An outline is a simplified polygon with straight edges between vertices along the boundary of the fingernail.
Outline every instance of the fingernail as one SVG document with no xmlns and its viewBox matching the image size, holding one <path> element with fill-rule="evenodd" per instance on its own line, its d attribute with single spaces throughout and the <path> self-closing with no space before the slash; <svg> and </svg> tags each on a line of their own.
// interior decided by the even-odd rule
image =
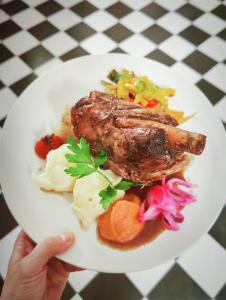
<svg viewBox="0 0 226 300">
<path fill-rule="evenodd" d="M 65 243 L 72 242 L 70 241 L 74 240 L 74 234 L 71 232 L 66 232 L 60 235 L 61 240 Z"/>
</svg>

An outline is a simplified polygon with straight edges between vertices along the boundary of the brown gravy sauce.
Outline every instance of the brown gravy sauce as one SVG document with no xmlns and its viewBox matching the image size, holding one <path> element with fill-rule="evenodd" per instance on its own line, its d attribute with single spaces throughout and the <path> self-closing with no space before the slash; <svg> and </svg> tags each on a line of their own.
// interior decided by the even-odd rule
<svg viewBox="0 0 226 300">
<path fill-rule="evenodd" d="M 146 221 L 144 227 L 144 229 L 132 240 L 128 242 L 123 243 L 112 241 L 107 240 L 102 237 L 99 231 L 97 225 L 97 237 L 100 242 L 112 248 L 114 248 L 122 250 L 128 250 L 132 249 L 137 248 L 150 242 L 154 240 L 164 231 L 164 227 L 162 225 L 161 220 L 162 219 L 158 218 L 156 220 L 152 221 Z M 128 192 L 136 194 L 143 200 L 146 194 L 148 188 L 146 187 L 142 189 L 134 188 L 129 189 Z M 177 178 L 184 179 L 184 175 L 183 171 L 180 171 L 168 177 L 169 178 Z"/>
</svg>

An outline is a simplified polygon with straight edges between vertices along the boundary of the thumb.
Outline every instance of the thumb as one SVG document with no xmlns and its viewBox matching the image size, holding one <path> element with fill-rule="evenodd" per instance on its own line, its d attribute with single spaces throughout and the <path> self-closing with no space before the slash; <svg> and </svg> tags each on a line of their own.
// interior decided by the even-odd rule
<svg viewBox="0 0 226 300">
<path fill-rule="evenodd" d="M 74 234 L 70 232 L 67 232 L 63 234 L 62 235 L 50 237 L 35 246 L 34 250 L 27 256 L 25 257 L 23 262 L 24 266 L 23 265 L 25 273 L 32 275 L 32 274 L 40 272 L 48 261 L 49 261 L 49 259 L 65 251 L 73 244 L 75 239 Z"/>
</svg>

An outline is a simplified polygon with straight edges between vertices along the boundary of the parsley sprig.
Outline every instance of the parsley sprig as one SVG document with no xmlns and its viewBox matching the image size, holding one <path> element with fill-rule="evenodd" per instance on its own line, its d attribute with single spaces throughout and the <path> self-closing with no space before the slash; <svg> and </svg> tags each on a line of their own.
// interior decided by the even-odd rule
<svg viewBox="0 0 226 300">
<path fill-rule="evenodd" d="M 81 178 L 89 175 L 96 172 L 106 179 L 108 183 L 107 187 L 99 192 L 100 202 L 103 208 L 107 209 L 114 199 L 117 194 L 117 190 L 126 190 L 135 185 L 141 185 L 138 183 L 134 183 L 130 181 L 123 179 L 117 184 L 114 186 L 110 179 L 101 171 L 100 166 L 104 165 L 108 158 L 107 152 L 105 150 L 101 150 L 98 155 L 93 159 L 90 152 L 90 147 L 84 138 L 81 138 L 78 144 L 76 142 L 73 138 L 69 137 L 67 142 L 68 144 L 68 148 L 72 153 L 65 154 L 65 157 L 70 164 L 75 164 L 64 170 L 68 174 L 74 177 Z"/>
</svg>

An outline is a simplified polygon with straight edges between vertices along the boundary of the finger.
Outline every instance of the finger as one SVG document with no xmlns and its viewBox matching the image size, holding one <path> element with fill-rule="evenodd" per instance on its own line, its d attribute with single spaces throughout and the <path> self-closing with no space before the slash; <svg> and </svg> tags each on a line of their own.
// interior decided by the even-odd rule
<svg viewBox="0 0 226 300">
<path fill-rule="evenodd" d="M 10 260 L 11 263 L 15 263 L 22 259 L 23 257 L 27 255 L 28 248 L 30 251 L 34 248 L 34 244 L 33 242 L 25 232 L 26 231 L 21 230 L 15 242 Z"/>
<path fill-rule="evenodd" d="M 54 257 L 50 259 L 48 263 L 48 266 L 57 273 L 62 275 L 69 274 L 67 273 L 72 272 L 80 271 L 85 270 L 76 266 L 74 266 L 63 261 L 55 257 Z"/>
<path fill-rule="evenodd" d="M 73 272 L 84 271 L 85 269 L 72 265 L 64 262 L 62 262 L 64 266 L 64 269 L 68 272 Z"/>
<path fill-rule="evenodd" d="M 26 271 L 27 272 L 31 274 L 37 273 L 38 272 L 43 269 L 43 268 L 49 260 L 51 258 L 67 250 L 74 242 L 74 234 L 69 232 L 62 235 L 48 238 L 37 245 L 34 249 L 28 256 L 24 258 L 24 267 Z"/>
</svg>

